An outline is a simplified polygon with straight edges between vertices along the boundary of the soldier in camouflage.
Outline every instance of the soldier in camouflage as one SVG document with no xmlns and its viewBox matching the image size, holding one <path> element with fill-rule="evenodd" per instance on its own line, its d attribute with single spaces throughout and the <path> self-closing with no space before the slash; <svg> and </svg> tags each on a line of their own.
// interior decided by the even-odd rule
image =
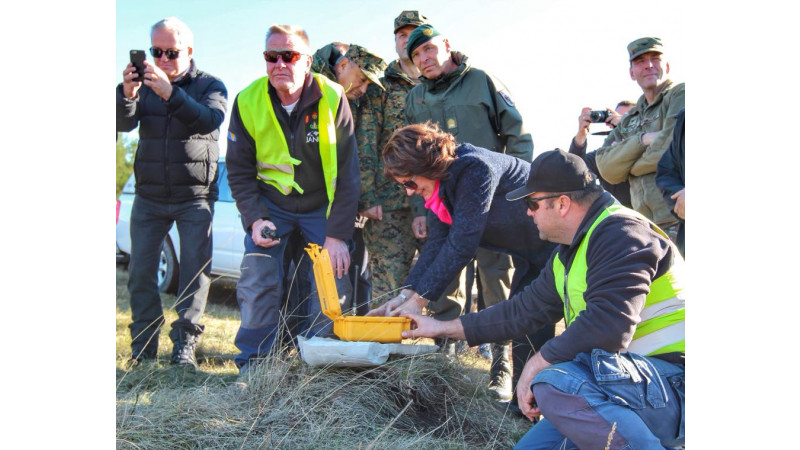
<svg viewBox="0 0 800 450">
<path fill-rule="evenodd" d="M 386 91 L 368 90 L 366 98 L 369 103 L 367 111 L 373 117 L 364 121 L 373 127 L 369 133 L 367 126 L 361 127 L 366 139 L 359 134 L 361 181 L 360 214 L 369 218 L 364 228 L 364 240 L 370 255 L 370 265 L 374 297 L 372 306 L 377 306 L 391 299 L 407 277 L 416 250 L 420 248 L 426 235 L 425 211 L 422 198 L 417 195 L 409 198 L 399 184 L 383 176 L 382 150 L 395 130 L 405 125 L 405 99 L 409 91 L 418 83 L 419 71 L 408 58 L 405 47 L 409 34 L 418 26 L 427 23 L 427 19 L 417 11 L 403 11 L 394 21 L 395 46 L 399 58 L 389 64 L 380 81 Z M 362 146 L 362 141 L 372 144 Z"/>
<path fill-rule="evenodd" d="M 385 62 L 380 58 L 359 45 L 334 42 L 316 51 L 313 57 L 311 70 L 332 79 L 342 86 L 348 99 L 353 117 L 361 167 L 368 166 L 365 156 L 377 152 L 382 116 L 380 111 L 374 109 L 374 103 L 367 98 L 381 98 L 384 87 L 380 78 L 386 68 Z M 370 216 L 363 213 L 365 191 L 369 192 L 371 188 L 365 185 L 369 178 L 362 171 L 361 178 L 361 195 L 358 209 L 360 213 L 355 223 L 354 238 L 355 247 L 352 253 L 353 267 L 358 266 L 358 271 L 351 270 L 350 275 L 353 282 L 358 275 L 358 295 L 359 313 L 365 313 L 373 292 L 382 293 L 384 288 L 381 284 L 376 291 L 374 277 L 380 277 L 374 267 L 370 270 L 367 266 L 374 257 L 373 251 L 365 242 L 364 229 L 369 223 Z"/>
</svg>

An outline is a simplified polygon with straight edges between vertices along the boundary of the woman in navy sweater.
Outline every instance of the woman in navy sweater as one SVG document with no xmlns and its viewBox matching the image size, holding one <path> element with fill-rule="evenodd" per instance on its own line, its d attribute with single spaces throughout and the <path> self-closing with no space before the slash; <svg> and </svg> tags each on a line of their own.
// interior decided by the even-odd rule
<svg viewBox="0 0 800 450">
<path fill-rule="evenodd" d="M 403 184 L 408 195 L 418 194 L 425 199 L 425 206 L 432 212 L 428 214 L 428 238 L 399 295 L 369 314 L 376 315 L 397 316 L 404 312 L 417 314 L 432 301 L 438 299 L 450 283 L 474 256 L 479 246 L 513 255 L 515 268 L 511 289 L 512 296 L 535 279 L 550 257 L 555 245 L 540 239 L 538 229 L 529 216 L 524 201 L 509 202 L 505 198 L 507 193 L 525 185 L 531 164 L 515 157 L 479 148 L 467 143 L 457 145 L 453 136 L 440 130 L 435 123 L 408 125 L 394 132 L 383 152 L 385 175 Z M 530 354 L 530 341 L 536 350 L 554 335 L 554 326 L 547 327 L 516 339 L 513 347 L 514 383 Z"/>
</svg>

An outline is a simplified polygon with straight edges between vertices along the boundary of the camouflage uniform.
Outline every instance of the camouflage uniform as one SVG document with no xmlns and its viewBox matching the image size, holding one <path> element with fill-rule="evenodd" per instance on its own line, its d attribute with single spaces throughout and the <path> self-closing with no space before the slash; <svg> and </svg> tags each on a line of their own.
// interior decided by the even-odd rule
<svg viewBox="0 0 800 450">
<path fill-rule="evenodd" d="M 391 299 L 407 277 L 416 250 L 419 244 L 412 231 L 412 221 L 415 216 L 425 215 L 422 198 L 416 195 L 409 198 L 400 184 L 385 177 L 383 171 L 382 151 L 394 130 L 405 125 L 405 100 L 407 93 L 418 83 L 404 74 L 397 59 L 389 64 L 381 80 L 386 92 L 368 91 L 366 97 L 368 104 L 365 108 L 372 116 L 367 125 L 357 128 L 357 134 L 360 144 L 362 133 L 366 135 L 364 141 L 374 145 L 360 146 L 361 192 L 359 212 L 379 204 L 383 208 L 383 217 L 382 221 L 368 220 L 364 229 L 364 240 L 371 256 L 370 266 L 373 278 L 374 301 L 373 305 L 377 306 Z"/>
<path fill-rule="evenodd" d="M 388 80 L 370 76 L 378 71 L 365 72 L 372 82 L 363 96 L 355 100 L 350 100 L 350 109 L 353 113 L 361 174 L 361 194 L 358 204 L 358 210 L 363 211 L 377 205 L 383 207 L 383 220 L 361 220 L 356 227 L 363 227 L 362 234 L 363 242 L 369 253 L 369 268 L 373 307 L 384 303 L 393 297 L 392 292 L 402 286 L 412 262 L 415 250 L 408 201 L 400 184 L 389 180 L 383 174 L 383 162 L 381 151 L 395 127 L 385 128 L 389 132 L 384 136 L 384 111 L 385 95 L 380 86 L 385 88 L 389 95 Z M 333 66 L 341 55 L 342 43 L 332 43 L 318 50 L 314 55 L 311 70 L 336 80 Z M 359 46 L 350 45 L 345 56 L 353 60 L 364 70 L 364 61 L 371 61 L 374 68 L 379 68 L 382 74 L 385 63 Z M 401 117 L 406 92 L 414 86 L 410 86 L 399 95 Z M 405 124 L 399 122 L 398 127 Z"/>
</svg>

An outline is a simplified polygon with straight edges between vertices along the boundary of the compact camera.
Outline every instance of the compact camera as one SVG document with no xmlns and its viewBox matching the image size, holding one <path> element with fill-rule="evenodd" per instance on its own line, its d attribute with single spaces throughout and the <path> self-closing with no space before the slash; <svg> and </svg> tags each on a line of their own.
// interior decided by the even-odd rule
<svg viewBox="0 0 800 450">
<path fill-rule="evenodd" d="M 607 119 L 609 116 L 609 112 L 606 110 L 598 110 L 596 111 L 590 111 L 590 116 L 592 123 L 604 123 Z"/>
</svg>

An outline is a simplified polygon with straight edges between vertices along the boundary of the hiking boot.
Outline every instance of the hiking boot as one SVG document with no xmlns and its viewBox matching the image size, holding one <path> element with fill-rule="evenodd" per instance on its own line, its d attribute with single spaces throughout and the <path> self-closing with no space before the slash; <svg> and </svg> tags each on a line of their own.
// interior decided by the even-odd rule
<svg viewBox="0 0 800 450">
<path fill-rule="evenodd" d="M 495 395 L 499 401 L 509 401 L 512 397 L 512 387 L 513 385 L 511 371 L 511 366 L 509 360 L 509 344 L 502 345 L 496 344 L 491 344 L 492 362 L 490 369 L 490 381 L 488 387 Z"/>
<path fill-rule="evenodd" d="M 185 332 L 179 332 L 173 344 L 173 350 L 171 360 L 171 365 L 184 365 L 193 367 L 195 369 L 199 369 L 195 356 L 195 352 L 199 339 L 199 335 L 197 335 Z"/>
</svg>

